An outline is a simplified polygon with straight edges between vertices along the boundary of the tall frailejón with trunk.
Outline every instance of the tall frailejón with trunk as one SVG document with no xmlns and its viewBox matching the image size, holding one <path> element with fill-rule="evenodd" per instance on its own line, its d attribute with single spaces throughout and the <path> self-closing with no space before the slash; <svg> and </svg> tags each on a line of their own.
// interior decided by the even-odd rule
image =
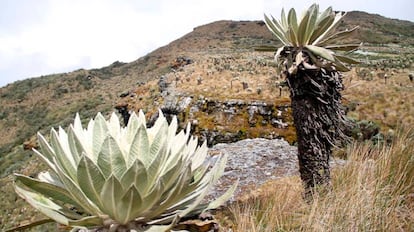
<svg viewBox="0 0 414 232">
<path fill-rule="evenodd" d="M 309 195 L 316 186 L 330 185 L 330 177 L 329 160 L 334 143 L 343 136 L 342 132 L 347 122 L 341 104 L 341 92 L 343 88 L 341 72 L 350 71 L 343 63 L 354 64 L 359 63 L 345 55 L 358 48 L 361 44 L 333 44 L 350 35 L 356 28 L 337 32 L 336 29 L 345 12 L 335 12 L 330 8 L 320 13 L 318 5 L 314 4 L 298 19 L 294 9 L 290 10 L 287 15 L 282 11 L 280 20 L 265 15 L 265 22 L 270 31 L 283 43 L 283 47 L 277 48 L 275 57 L 280 73 L 286 80 L 290 89 L 293 117 L 297 133 L 300 174 L 305 188 L 305 194 Z"/>
</svg>

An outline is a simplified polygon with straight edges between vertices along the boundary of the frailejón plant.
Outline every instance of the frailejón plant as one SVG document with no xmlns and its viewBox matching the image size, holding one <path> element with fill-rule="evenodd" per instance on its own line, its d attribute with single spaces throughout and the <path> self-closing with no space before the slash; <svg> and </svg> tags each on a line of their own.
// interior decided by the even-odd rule
<svg viewBox="0 0 414 232">
<path fill-rule="evenodd" d="M 358 62 L 339 52 L 351 52 L 358 48 L 361 44 L 333 44 L 347 37 L 356 30 L 358 26 L 351 29 L 337 32 L 336 29 L 346 13 L 344 12 L 333 12 L 331 6 L 321 13 L 317 4 L 313 4 L 298 20 L 295 9 L 291 8 L 287 16 L 283 8 L 280 20 L 276 20 L 273 16 L 269 17 L 264 15 L 266 24 L 268 28 L 277 39 L 282 42 L 283 46 L 277 49 L 275 57 L 278 64 L 279 68 L 287 67 L 290 74 L 295 74 L 299 66 L 303 69 L 313 69 L 324 68 L 329 70 L 344 71 L 351 70 L 343 64 L 345 63 L 352 64 L 357 64 Z"/>
<path fill-rule="evenodd" d="M 297 134 L 298 146 L 299 172 L 305 187 L 305 195 L 311 197 L 312 187 L 330 185 L 330 178 L 329 161 L 335 141 L 344 136 L 343 132 L 348 123 L 341 102 L 341 92 L 343 88 L 341 72 L 350 70 L 344 63 L 353 64 L 359 63 L 348 57 L 348 53 L 358 48 L 361 44 L 351 44 L 343 43 L 343 39 L 350 35 L 358 27 L 338 32 L 336 29 L 344 16 L 344 12 L 333 12 L 330 7 L 320 13 L 318 5 L 314 4 L 304 12 L 301 17 L 297 17 L 295 9 L 291 9 L 286 16 L 283 9 L 280 20 L 265 15 L 265 22 L 268 28 L 283 45 L 279 48 L 270 50 L 276 52 L 275 59 L 282 77 L 286 79 L 290 92 L 292 111 Z M 263 47 L 259 50 L 268 50 L 269 47 Z M 334 44 L 341 41 L 343 44 Z"/>
<path fill-rule="evenodd" d="M 38 135 L 40 150 L 33 150 L 48 166 L 50 170 L 39 174 L 38 179 L 16 174 L 15 190 L 18 194 L 39 211 L 59 223 L 77 228 L 99 231 L 170 231 L 181 218 L 198 214 L 205 210 L 217 207 L 230 197 L 235 188 L 235 184 L 221 197 L 207 204 L 201 204 L 201 201 L 211 186 L 215 184 L 222 173 L 226 162 L 226 157 L 221 157 L 211 168 L 206 162 L 207 148 L 205 143 L 198 147 L 197 139 L 190 136 L 189 128 L 177 134 L 177 120 L 174 116 L 170 126 L 160 110 L 158 119 L 151 128 L 147 128 L 144 114 L 140 111 L 138 115 L 133 113 L 126 127 L 121 127 L 119 119 L 115 113 L 107 120 L 99 113 L 91 120 L 86 128 L 82 127 L 79 114 L 66 131 L 61 128 L 51 130 L 49 143 L 40 133 Z"/>
</svg>

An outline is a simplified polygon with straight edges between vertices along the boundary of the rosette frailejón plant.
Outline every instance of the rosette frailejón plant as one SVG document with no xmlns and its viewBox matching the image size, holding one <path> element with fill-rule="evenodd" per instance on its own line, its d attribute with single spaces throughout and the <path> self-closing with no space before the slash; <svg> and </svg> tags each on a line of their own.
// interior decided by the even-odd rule
<svg viewBox="0 0 414 232">
<path fill-rule="evenodd" d="M 344 133 L 350 125 L 341 102 L 341 92 L 344 88 L 342 72 L 350 71 L 350 65 L 359 63 L 350 57 L 350 53 L 359 47 L 360 43 L 349 43 L 345 39 L 353 33 L 358 27 L 339 31 L 337 29 L 346 13 L 333 11 L 331 7 L 319 12 L 319 6 L 313 3 L 299 18 L 293 8 L 287 14 L 282 10 L 280 19 L 265 15 L 264 20 L 269 30 L 282 44 L 279 48 L 273 47 L 260 47 L 259 50 L 269 50 L 275 52 L 275 58 L 277 65 L 277 70 L 285 80 L 290 91 L 292 113 L 296 130 L 297 138 L 299 167 L 300 175 L 305 187 L 306 196 L 312 197 L 312 192 L 319 187 L 325 186 L 318 189 L 330 189 L 330 176 L 329 161 L 332 154 L 332 148 L 338 141 L 346 138 Z"/>
<path fill-rule="evenodd" d="M 214 165 L 210 165 L 206 162 L 207 148 L 206 144 L 198 146 L 197 138 L 190 136 L 189 128 L 177 133 L 177 118 L 173 118 L 170 125 L 161 112 L 153 127 L 147 128 L 144 114 L 140 111 L 138 116 L 133 112 L 126 127 L 121 127 L 119 119 L 115 113 L 107 121 L 100 113 L 83 128 L 78 114 L 66 132 L 63 128 L 51 129 L 50 143 L 38 132 L 40 150 L 33 150 L 48 166 L 51 170 L 39 174 L 38 179 L 16 174 L 15 190 L 18 194 L 39 211 L 59 223 L 76 228 L 103 230 L 163 231 L 171 229 L 182 218 L 198 214 L 206 210 L 217 207 L 230 197 L 235 188 L 235 184 L 221 197 L 207 204 L 201 203 L 208 190 L 217 182 L 225 167 L 226 157 L 220 157 Z"/>
<path fill-rule="evenodd" d="M 305 70 L 313 70 L 323 68 L 329 70 L 334 70 L 344 72 L 351 70 L 344 64 L 358 64 L 359 62 L 349 57 L 349 53 L 359 48 L 361 44 L 357 43 L 345 43 L 337 44 L 337 42 L 349 37 L 359 26 L 341 31 L 335 31 L 346 13 L 344 12 L 334 12 L 331 7 L 320 13 L 318 4 L 314 4 L 303 13 L 301 17 L 298 17 L 294 8 L 290 9 L 287 16 L 283 8 L 281 15 L 280 20 L 264 15 L 265 19 L 265 24 L 272 33 L 283 45 L 277 49 L 273 47 L 259 47 L 258 50 L 265 50 L 276 51 L 275 59 L 280 70 L 286 68 L 291 75 L 296 73 L 298 69 Z"/>
</svg>

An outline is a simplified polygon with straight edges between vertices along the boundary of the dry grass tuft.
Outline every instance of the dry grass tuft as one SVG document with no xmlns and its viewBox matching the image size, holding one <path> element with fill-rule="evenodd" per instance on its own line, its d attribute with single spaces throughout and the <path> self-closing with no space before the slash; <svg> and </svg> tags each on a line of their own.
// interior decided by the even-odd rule
<svg viewBox="0 0 414 232">
<path fill-rule="evenodd" d="M 322 194 L 315 194 L 313 203 L 308 204 L 303 200 L 301 194 L 302 190 L 300 179 L 296 177 L 281 179 L 264 187 L 259 195 L 230 207 L 233 219 L 232 231 L 254 232 L 281 231 L 414 231 L 414 131 L 412 130 L 398 135 L 391 145 L 354 144 L 348 149 L 350 159 L 346 165 L 333 171 L 332 176 L 333 188 L 331 192 Z"/>
</svg>

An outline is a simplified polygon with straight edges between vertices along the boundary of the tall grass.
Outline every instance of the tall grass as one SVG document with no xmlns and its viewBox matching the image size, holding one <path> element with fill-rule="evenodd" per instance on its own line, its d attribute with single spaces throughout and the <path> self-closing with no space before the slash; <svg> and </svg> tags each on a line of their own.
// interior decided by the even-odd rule
<svg viewBox="0 0 414 232">
<path fill-rule="evenodd" d="M 414 231 L 414 130 L 407 132 L 401 132 L 394 140 L 392 144 L 376 145 L 364 143 L 357 143 L 350 146 L 348 150 L 349 157 L 347 164 L 334 170 L 332 174 L 332 192 L 315 194 L 312 203 L 306 203 L 301 196 L 302 188 L 299 177 L 287 178 L 271 183 L 263 187 L 261 194 L 248 200 L 230 207 L 233 219 L 232 231 L 254 232 L 287 231 Z"/>
</svg>

